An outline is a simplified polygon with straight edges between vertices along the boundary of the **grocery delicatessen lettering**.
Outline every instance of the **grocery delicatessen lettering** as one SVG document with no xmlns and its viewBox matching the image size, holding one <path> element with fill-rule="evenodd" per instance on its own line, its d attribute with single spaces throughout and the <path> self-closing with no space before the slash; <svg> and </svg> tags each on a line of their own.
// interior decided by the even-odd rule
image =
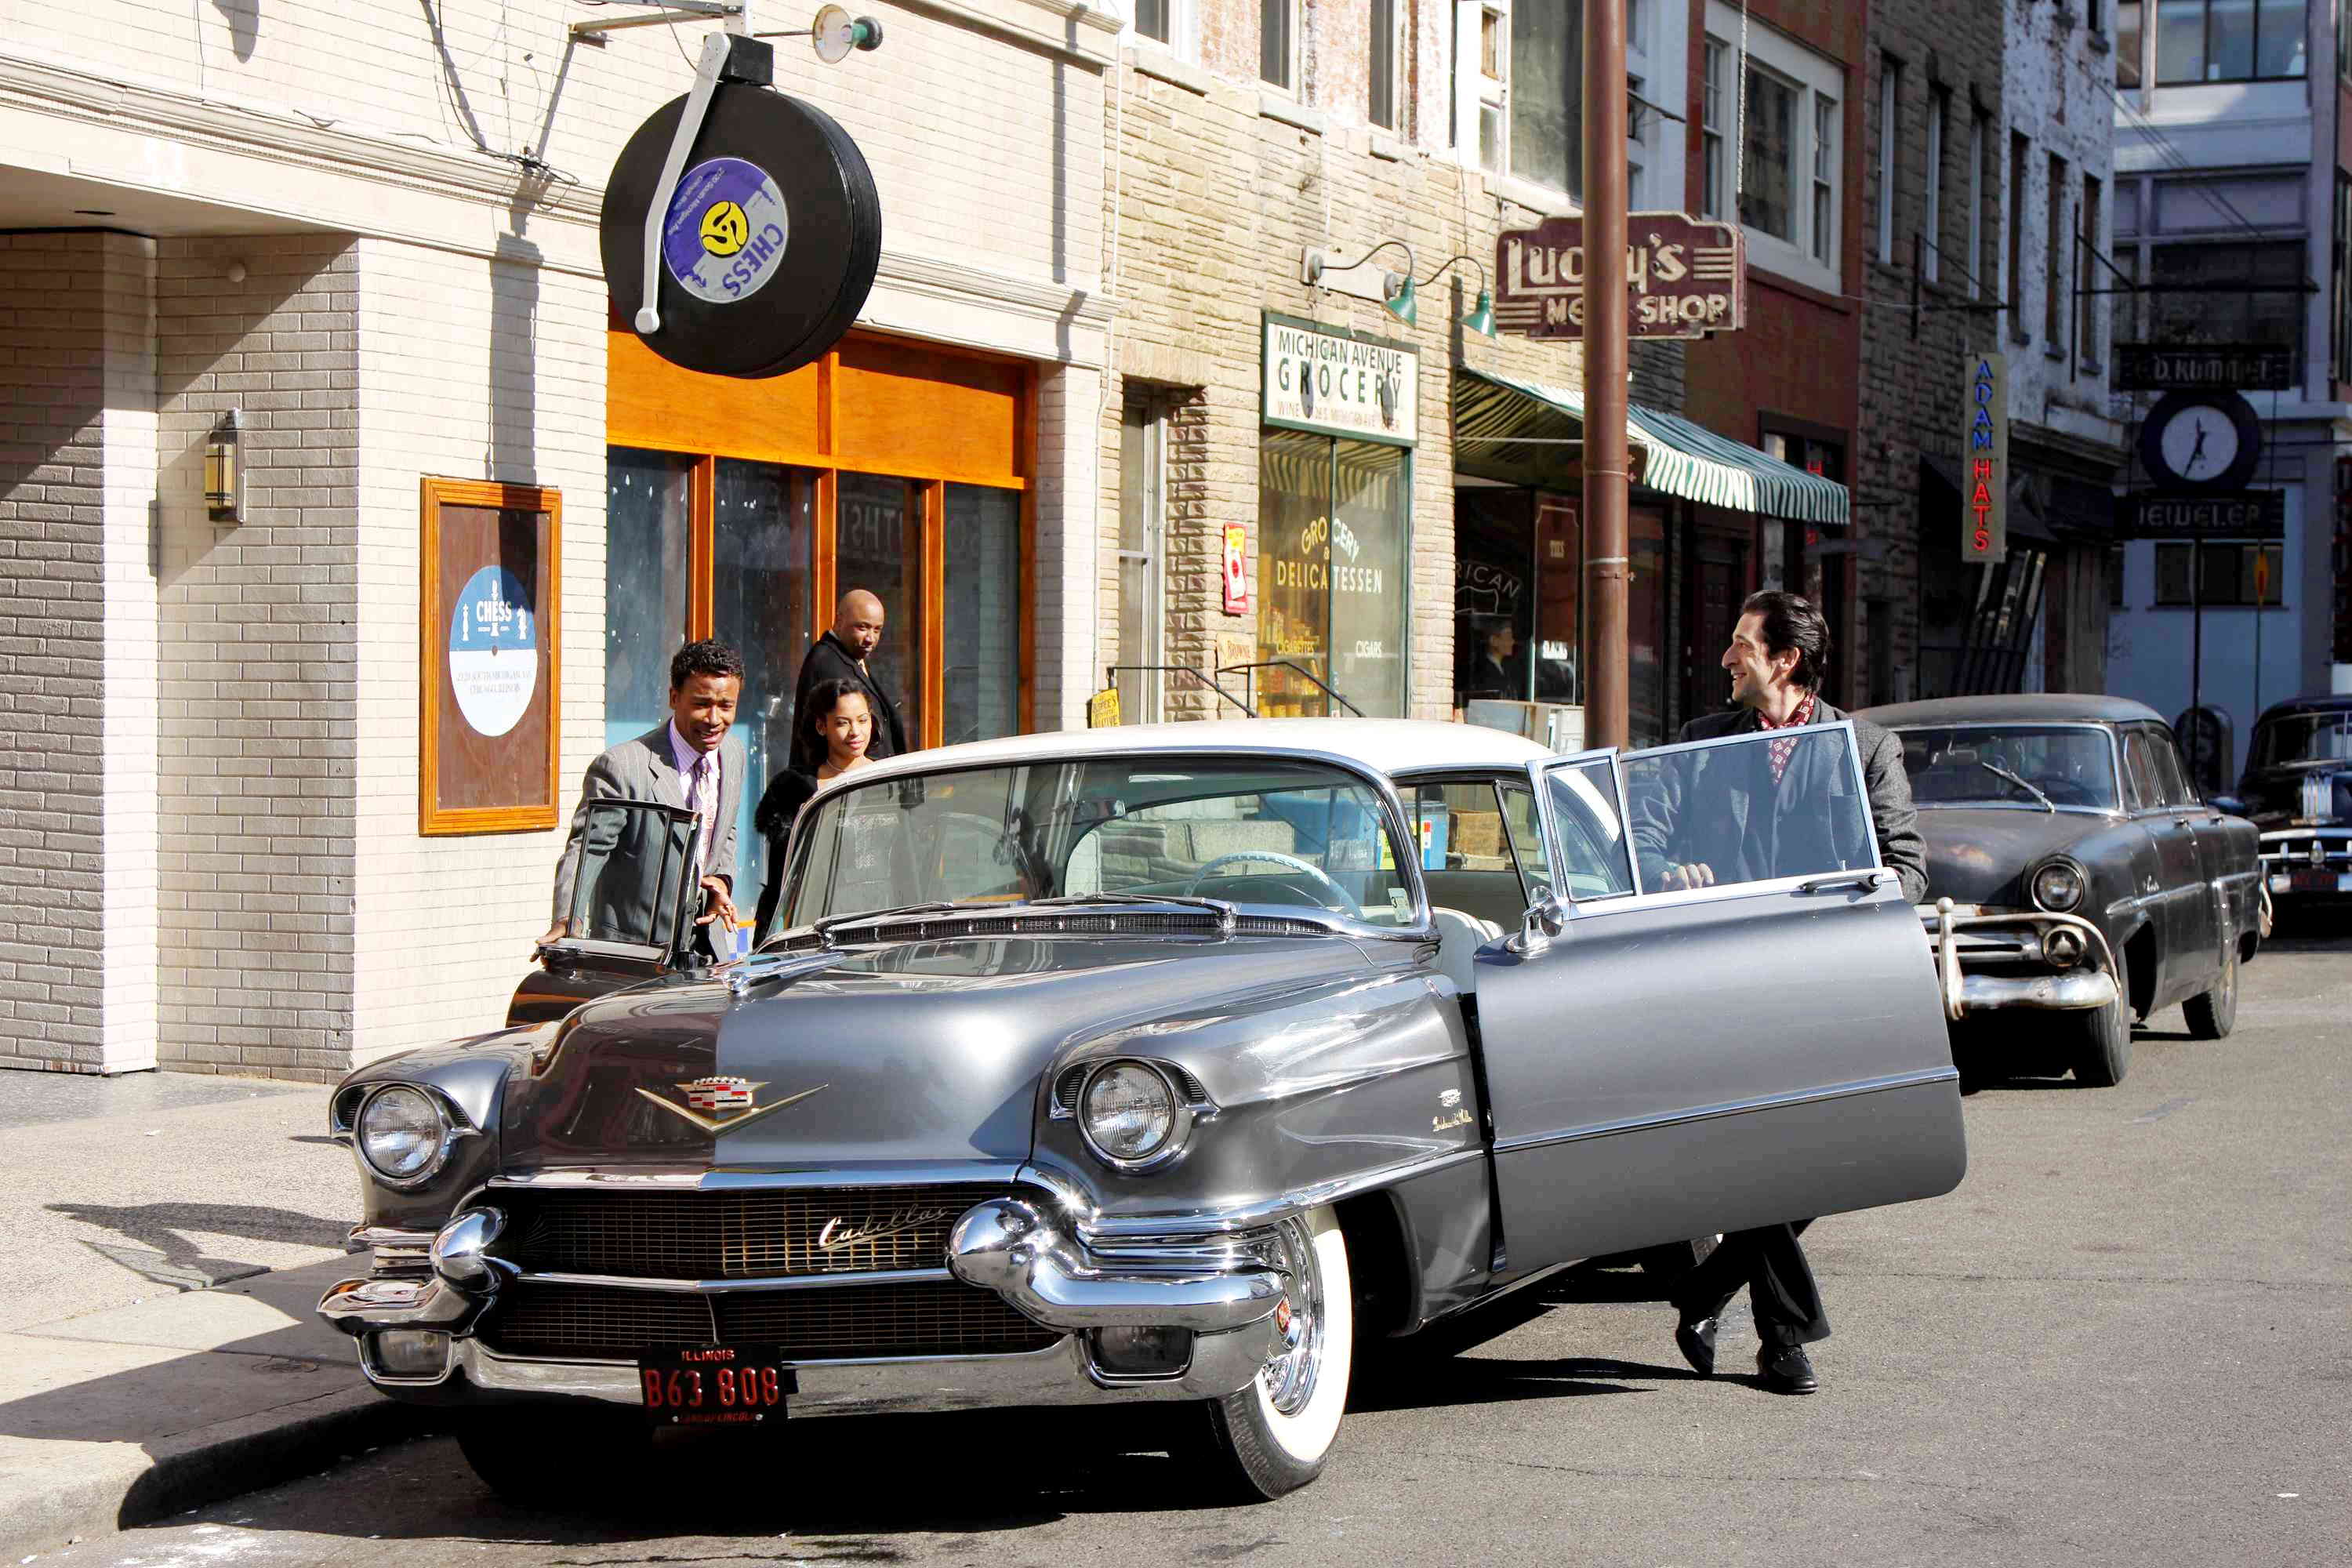
<svg viewBox="0 0 2352 1568">
<path fill-rule="evenodd" d="M 1307 524 L 1298 536 L 1297 554 L 1271 556 L 1271 574 L 1275 587 L 1319 591 L 1328 587 L 1349 593 L 1379 594 L 1385 590 L 1385 572 L 1381 566 L 1353 564 L 1363 549 L 1352 531 L 1342 522 L 1335 530 L 1328 518 L 1317 518 Z M 1347 563 L 1332 565 L 1329 559 L 1334 543 Z"/>
<path fill-rule="evenodd" d="M 1381 378 L 1402 375 L 1404 357 L 1401 353 L 1358 342 L 1280 327 L 1274 331 L 1276 386 L 1287 394 L 1311 383 L 1317 395 L 1376 407 Z"/>
</svg>

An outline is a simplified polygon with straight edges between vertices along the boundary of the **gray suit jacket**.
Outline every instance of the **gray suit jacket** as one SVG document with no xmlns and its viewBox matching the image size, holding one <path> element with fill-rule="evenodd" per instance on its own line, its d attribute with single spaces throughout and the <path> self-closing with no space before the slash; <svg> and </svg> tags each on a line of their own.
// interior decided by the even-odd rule
<svg viewBox="0 0 2352 1568">
<path fill-rule="evenodd" d="M 1811 813 L 1790 817 L 1786 807 L 1848 792 L 1849 779 L 1842 772 L 1785 790 L 1774 788 L 1759 747 L 1755 752 L 1699 771 L 1694 785 L 1705 799 L 1682 798 L 1682 773 L 1670 773 L 1668 794 L 1634 803 L 1634 837 L 1647 879 L 1675 858 L 1706 860 L 1725 881 L 1777 875 L 1774 860 L 1808 867 L 1854 863 L 1864 853 L 1862 844 L 1832 844 L 1833 825 Z M 1869 810 L 1882 863 L 1895 874 L 1906 899 L 1916 904 L 1927 897 L 1925 852 L 1898 738 L 1867 720 L 1853 719 Z M 1753 710 L 1743 709 L 1696 719 L 1685 726 L 1677 739 L 1686 742 L 1751 732 L 1760 728 Z M 1853 717 L 1817 699 L 1813 722 L 1832 723 Z M 1826 758 L 1807 756 L 1798 765 L 1822 766 Z"/>
<path fill-rule="evenodd" d="M 670 748 L 667 720 L 652 731 L 609 749 L 592 763 L 585 773 L 580 801 L 554 879 L 553 918 L 559 921 L 570 916 L 590 805 L 602 798 L 647 799 L 683 808 L 687 804 L 685 777 L 677 768 Z M 749 767 L 743 744 L 732 735 L 721 744 L 718 816 L 706 872 L 733 886 L 737 866 L 737 817 Z M 659 889 L 643 889 L 646 918 Z M 604 894 L 608 903 L 627 890 L 614 888 Z M 615 906 L 616 918 L 626 918 Z"/>
</svg>

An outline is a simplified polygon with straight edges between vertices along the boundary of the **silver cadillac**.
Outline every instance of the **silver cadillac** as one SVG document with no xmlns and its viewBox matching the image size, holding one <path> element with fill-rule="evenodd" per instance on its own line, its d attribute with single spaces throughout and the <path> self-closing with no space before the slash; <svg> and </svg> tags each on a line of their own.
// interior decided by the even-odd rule
<svg viewBox="0 0 2352 1568">
<path fill-rule="evenodd" d="M 840 1413 L 1117 1404 L 1148 1407 L 1238 1496 L 1272 1497 L 1312 1480 L 1333 1451 L 1360 1347 L 1426 1333 L 1570 1264 L 1749 1226 L 1943 1194 L 1965 1170 L 1958 1093 L 1926 935 L 1875 854 L 1850 724 L 1801 731 L 1788 787 L 1815 790 L 1844 863 L 1774 862 L 1770 879 L 1654 891 L 1700 773 L 1764 764 L 1763 733 L 1638 752 L 1551 756 L 1517 737 L 1457 724 L 1324 720 L 1184 724 L 1020 737 L 892 758 L 827 784 L 795 824 L 777 932 L 746 960 L 684 968 L 691 818 L 658 804 L 601 802 L 590 825 L 571 938 L 521 984 L 506 1030 L 374 1062 L 333 1093 L 332 1129 L 355 1149 L 374 1265 L 320 1302 L 383 1394 L 457 1410 L 465 1454 L 491 1485 L 513 1497 L 578 1496 L 577 1457 L 647 1441 L 662 1426 L 760 1428 Z"/>
</svg>

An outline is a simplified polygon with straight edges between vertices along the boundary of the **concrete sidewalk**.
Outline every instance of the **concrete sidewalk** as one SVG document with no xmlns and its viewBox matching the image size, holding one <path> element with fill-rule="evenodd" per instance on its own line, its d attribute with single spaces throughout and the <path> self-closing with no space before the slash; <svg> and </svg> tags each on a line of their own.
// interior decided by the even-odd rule
<svg viewBox="0 0 2352 1568">
<path fill-rule="evenodd" d="M 14 1561 L 329 1467 L 338 1460 L 422 1429 L 419 1413 L 383 1399 L 363 1384 L 349 1338 L 326 1327 L 311 1310 L 329 1285 L 365 1267 L 364 1258 L 339 1258 L 0 1333 L 0 1562 Z"/>
<path fill-rule="evenodd" d="M 9 1240 L 8 1269 L 0 1276 L 0 1563 L 306 1472 L 415 1427 L 415 1417 L 366 1389 L 350 1340 L 321 1324 L 311 1310 L 329 1284 L 367 1267 L 343 1250 L 360 1195 L 350 1152 L 327 1138 L 325 1087 L 162 1072 L 115 1079 L 0 1070 L 0 1233 Z"/>
</svg>

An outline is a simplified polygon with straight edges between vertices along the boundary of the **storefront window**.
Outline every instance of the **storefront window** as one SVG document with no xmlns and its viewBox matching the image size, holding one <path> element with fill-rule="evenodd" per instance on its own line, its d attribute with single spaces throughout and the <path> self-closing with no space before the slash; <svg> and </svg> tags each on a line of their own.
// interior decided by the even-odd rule
<svg viewBox="0 0 2352 1568">
<path fill-rule="evenodd" d="M 1020 497 L 1016 491 L 949 483 L 944 488 L 943 742 L 948 743 L 1000 737 L 1018 731 L 1020 679 Z"/>
<path fill-rule="evenodd" d="M 1583 700 L 1580 669 L 1582 622 L 1580 616 L 1584 553 L 1580 500 L 1566 497 L 1547 494 L 1538 498 L 1536 511 L 1536 558 L 1537 611 L 1530 654 L 1535 674 L 1535 697 L 1538 701 L 1575 705 Z"/>
<path fill-rule="evenodd" d="M 924 616 L 921 592 L 922 487 L 905 479 L 845 472 L 839 477 L 835 581 L 837 595 L 862 588 L 880 599 L 885 612 L 885 637 L 867 662 L 885 690 L 898 698 L 910 739 L 920 732 L 920 672 L 923 668 Z"/>
<path fill-rule="evenodd" d="M 668 661 L 684 641 L 688 619 L 688 540 L 691 513 L 690 490 L 694 458 L 616 447 L 608 452 L 605 694 L 605 737 L 608 746 L 646 732 L 667 716 Z"/>
<path fill-rule="evenodd" d="M 1330 549 L 1330 610 L 1333 685 L 1367 714 L 1399 716 L 1405 711 L 1404 658 L 1404 537 L 1409 479 L 1405 450 L 1391 446 L 1340 441 L 1335 443 L 1335 504 Z"/>
<path fill-rule="evenodd" d="M 1635 506 L 1629 514 L 1628 670 L 1628 731 L 1633 746 L 1657 745 L 1669 739 L 1666 721 L 1669 666 L 1665 625 L 1666 524 L 1664 514 L 1655 509 Z"/>
<path fill-rule="evenodd" d="M 1286 662 L 1330 685 L 1367 716 L 1401 716 L 1404 710 L 1403 625 L 1406 516 L 1410 490 L 1409 469 L 1402 448 L 1269 428 L 1261 447 L 1259 659 Z M 1257 671 L 1258 710 L 1264 716 L 1317 716 L 1344 711 L 1304 676 L 1280 668 Z"/>
<path fill-rule="evenodd" d="M 747 747 L 748 778 L 739 818 L 738 903 L 756 900 L 765 879 L 765 842 L 751 831 L 751 816 L 765 784 L 789 760 L 793 719 L 793 700 L 800 666 L 813 637 L 813 534 L 816 475 L 812 470 L 720 458 L 715 463 L 713 509 L 713 634 L 741 652 L 747 668 L 735 732 Z"/>
</svg>

